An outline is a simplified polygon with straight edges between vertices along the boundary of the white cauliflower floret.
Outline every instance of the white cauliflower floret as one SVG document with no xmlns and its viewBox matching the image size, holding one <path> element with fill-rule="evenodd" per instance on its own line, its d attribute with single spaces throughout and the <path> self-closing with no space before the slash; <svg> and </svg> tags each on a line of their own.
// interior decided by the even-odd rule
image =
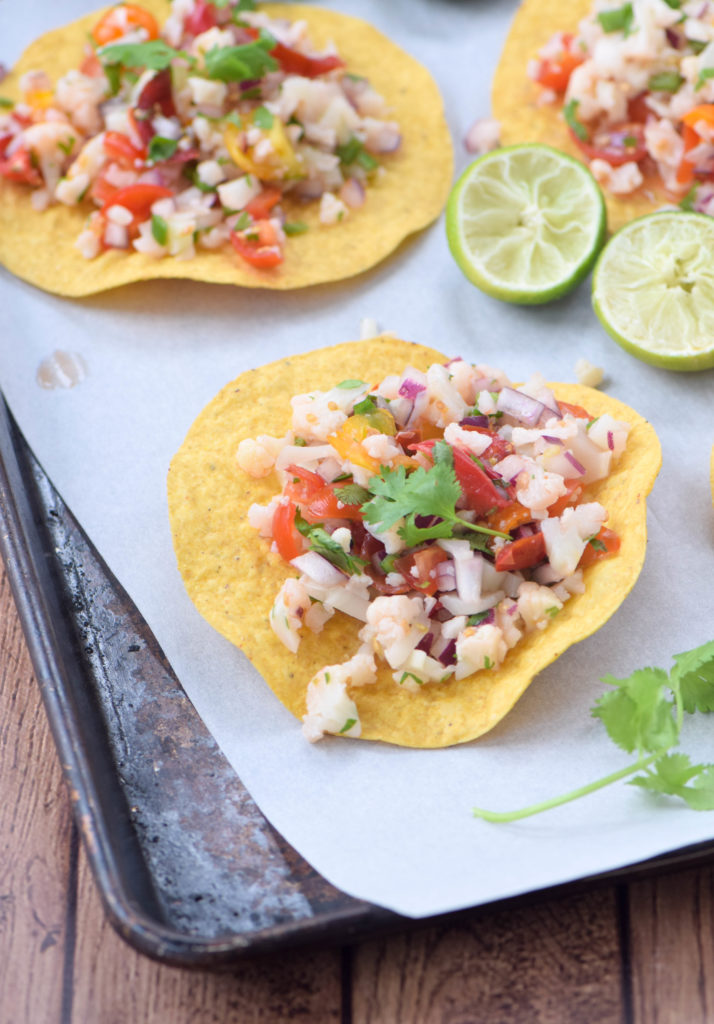
<svg viewBox="0 0 714 1024">
<path fill-rule="evenodd" d="M 505 597 L 495 608 L 495 624 L 501 629 L 505 643 L 509 649 L 515 646 L 521 638 L 523 634 L 522 630 L 523 622 L 518 609 L 518 603 L 510 597 Z"/>
<path fill-rule="evenodd" d="M 326 392 L 317 391 L 295 396 L 291 399 L 293 431 L 306 441 L 326 441 L 329 435 L 337 431 L 347 419 L 355 403 L 361 399 L 369 388 L 361 384 L 354 388 L 342 388 L 336 387 Z"/>
<path fill-rule="evenodd" d="M 277 456 L 286 442 L 286 438 L 275 438 L 268 435 L 259 435 L 256 439 L 248 438 L 244 439 L 239 443 L 236 456 L 239 467 L 254 478 L 259 478 L 269 475 L 273 470 Z"/>
<path fill-rule="evenodd" d="M 359 687 L 376 682 L 376 665 L 372 655 L 367 649 L 360 649 L 350 660 L 344 663 L 325 667 L 309 682 L 306 695 L 307 713 L 303 718 L 303 735 L 312 742 L 318 741 L 325 733 L 330 733 L 358 737 L 361 733 L 361 725 L 356 705 L 347 692 L 348 686 Z"/>
<path fill-rule="evenodd" d="M 590 160 L 589 166 L 592 173 L 599 184 L 613 194 L 618 195 L 627 195 L 639 188 L 644 179 L 637 163 L 630 161 L 616 167 L 605 160 L 598 158 Z"/>
<path fill-rule="evenodd" d="M 403 450 L 396 442 L 393 437 L 383 434 L 373 434 L 365 437 L 362 442 L 362 446 L 369 456 L 375 459 L 382 465 L 392 466 L 396 458 L 404 454 Z"/>
<path fill-rule="evenodd" d="M 392 669 L 400 668 L 428 630 L 428 620 L 421 597 L 408 597 L 404 595 L 378 596 L 367 608 L 367 624 L 359 634 L 364 643 L 370 643 L 378 652 L 382 652 Z"/>
<path fill-rule="evenodd" d="M 463 359 L 455 359 L 447 367 L 451 382 L 458 391 L 464 401 L 470 406 L 474 404 L 476 393 L 476 385 L 481 379 L 481 374 L 478 369 Z"/>
<path fill-rule="evenodd" d="M 557 577 L 561 579 L 570 575 L 575 571 L 589 538 L 596 535 L 607 518 L 607 511 L 598 502 L 590 502 L 574 507 L 566 508 L 561 516 L 548 518 L 541 523 L 541 530 L 543 534 L 549 562 Z"/>
<path fill-rule="evenodd" d="M 279 503 L 279 498 L 276 496 L 265 506 L 255 503 L 250 506 L 248 510 L 247 517 L 249 523 L 253 528 L 258 530 L 261 537 L 268 538 L 272 538 L 272 527 L 274 515 Z"/>
<path fill-rule="evenodd" d="M 563 606 L 562 602 L 553 592 L 550 588 L 534 582 L 525 581 L 518 587 L 518 610 L 527 631 L 544 629 Z"/>
<path fill-rule="evenodd" d="M 455 679 L 460 679 L 480 670 L 496 668 L 501 664 L 507 653 L 508 649 L 501 630 L 498 626 L 491 624 L 484 624 L 476 627 L 468 627 L 458 637 L 456 643 L 456 651 L 457 663 L 455 671 Z"/>
<path fill-rule="evenodd" d="M 426 418 L 437 426 L 444 428 L 451 422 L 461 420 L 466 414 L 467 406 L 456 387 L 452 383 L 449 378 L 449 371 L 445 366 L 434 364 L 427 369 L 427 391 L 429 402 L 426 412 Z"/>
<path fill-rule="evenodd" d="M 406 545 L 404 540 L 399 534 L 398 530 L 404 526 L 404 519 L 400 518 L 393 526 L 385 530 L 378 530 L 376 526 L 371 524 L 365 520 L 363 525 L 367 532 L 380 541 L 383 545 L 387 554 L 397 554 L 405 549 Z M 359 482 L 357 476 L 354 478 Z"/>
<path fill-rule="evenodd" d="M 309 610 L 311 602 L 304 584 L 295 578 L 290 577 L 284 582 L 277 595 L 270 613 L 269 619 L 271 627 L 277 636 L 292 653 L 297 653 L 300 641 L 300 631 L 305 613 Z"/>
</svg>

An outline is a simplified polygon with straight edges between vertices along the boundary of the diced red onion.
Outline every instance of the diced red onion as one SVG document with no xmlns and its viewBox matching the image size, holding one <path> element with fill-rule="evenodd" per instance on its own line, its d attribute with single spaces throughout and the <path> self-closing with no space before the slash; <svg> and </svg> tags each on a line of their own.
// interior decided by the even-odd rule
<svg viewBox="0 0 714 1024">
<path fill-rule="evenodd" d="M 450 591 L 456 589 L 456 580 L 455 567 L 453 561 L 448 561 L 439 562 L 435 569 L 437 586 L 438 590 L 443 591 Z"/>
<path fill-rule="evenodd" d="M 564 456 L 577 472 L 580 475 L 585 475 L 586 471 L 585 467 L 580 463 L 570 451 L 565 451 Z"/>
<path fill-rule="evenodd" d="M 322 195 L 324 191 L 324 187 L 322 183 L 315 179 L 308 179 L 303 181 L 298 182 L 291 194 L 300 200 L 309 201 L 319 199 Z"/>
<path fill-rule="evenodd" d="M 348 178 L 341 187 L 339 193 L 340 197 L 348 207 L 356 209 L 361 207 L 365 203 L 366 194 L 364 186 L 357 178 Z"/>
<path fill-rule="evenodd" d="M 452 638 L 438 656 L 438 660 L 445 666 L 453 665 L 456 661 L 456 640 Z"/>
<path fill-rule="evenodd" d="M 108 221 L 104 233 L 104 240 L 107 246 L 114 248 L 128 248 L 129 240 L 127 228 L 121 225 Z"/>
<path fill-rule="evenodd" d="M 426 386 L 410 378 L 405 378 L 400 385 L 398 392 L 400 396 L 407 398 L 411 400 L 415 400 L 420 392 L 426 391 Z"/>
<path fill-rule="evenodd" d="M 521 392 L 507 386 L 502 388 L 498 395 L 496 406 L 498 411 L 511 416 L 520 422 L 532 427 L 537 425 L 549 410 L 543 403 Z"/>
<path fill-rule="evenodd" d="M 337 585 L 345 582 L 345 575 L 330 562 L 315 551 L 308 551 L 291 560 L 290 564 L 320 585 L 329 587 Z"/>
<path fill-rule="evenodd" d="M 614 451 L 614 437 L 612 431 L 607 431 L 607 438 L 608 446 L 609 450 Z"/>
<path fill-rule="evenodd" d="M 514 538 L 519 539 L 523 537 L 531 536 L 536 532 L 534 528 L 531 524 L 522 524 L 513 531 Z"/>
<path fill-rule="evenodd" d="M 564 445 L 563 440 L 557 437 L 551 435 L 547 435 L 543 434 L 542 436 L 544 440 L 551 444 L 562 446 Z"/>
<path fill-rule="evenodd" d="M 468 416 L 463 418 L 459 422 L 459 426 L 471 426 L 484 427 L 488 428 L 489 424 L 488 416 Z"/>
<path fill-rule="evenodd" d="M 428 632 L 416 646 L 415 650 L 420 650 L 427 654 L 430 653 L 432 644 L 434 639 L 434 635 L 432 632 Z"/>
<path fill-rule="evenodd" d="M 675 49 L 679 49 L 681 45 L 681 40 L 679 34 L 670 28 L 666 28 L 665 31 L 666 37 L 671 47 Z"/>
<path fill-rule="evenodd" d="M 368 147 L 371 152 L 382 154 L 392 153 L 398 150 L 401 144 L 402 138 L 401 133 L 395 128 L 388 124 L 384 124 L 370 138 Z"/>
</svg>

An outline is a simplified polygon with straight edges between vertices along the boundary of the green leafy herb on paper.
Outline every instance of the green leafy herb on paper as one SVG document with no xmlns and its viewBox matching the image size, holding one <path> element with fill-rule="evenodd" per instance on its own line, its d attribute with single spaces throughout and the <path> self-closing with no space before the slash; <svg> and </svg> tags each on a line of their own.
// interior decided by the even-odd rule
<svg viewBox="0 0 714 1024">
<path fill-rule="evenodd" d="M 629 783 L 654 793 L 680 798 L 693 810 L 714 810 L 714 764 L 692 764 L 687 754 L 672 750 L 680 744 L 684 714 L 708 713 L 714 711 L 714 640 L 688 652 L 674 656 L 674 665 L 669 674 L 660 668 L 640 668 L 623 680 L 607 675 L 601 680 L 610 687 L 596 702 L 591 713 L 602 722 L 610 738 L 618 747 L 637 757 L 631 764 L 600 779 L 557 797 L 511 812 L 496 812 L 474 807 L 473 815 L 494 822 L 512 822 L 559 806 L 629 777 Z"/>
<path fill-rule="evenodd" d="M 563 116 L 567 124 L 576 137 L 582 141 L 588 141 L 588 132 L 584 124 L 577 119 L 577 110 L 579 103 L 576 99 L 571 99 L 563 109 Z"/>
<path fill-rule="evenodd" d="M 460 485 L 453 467 L 453 456 L 449 445 L 439 440 L 433 447 L 434 466 L 427 470 L 420 467 L 408 474 L 404 465 L 394 469 L 382 466 L 379 474 L 369 480 L 369 489 L 374 497 L 363 506 L 364 518 L 382 532 L 400 523 L 398 533 L 410 548 L 428 540 L 453 537 L 456 530 L 467 529 L 484 534 L 508 538 L 507 534 L 465 521 L 457 515 L 455 506 L 462 494 Z M 428 526 L 417 526 L 416 517 L 438 517 L 438 522 Z"/>
</svg>

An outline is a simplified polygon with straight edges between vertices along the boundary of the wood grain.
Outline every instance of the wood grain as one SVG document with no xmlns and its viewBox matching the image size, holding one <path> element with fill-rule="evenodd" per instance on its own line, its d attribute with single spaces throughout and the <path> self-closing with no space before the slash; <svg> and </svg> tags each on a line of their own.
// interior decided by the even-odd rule
<svg viewBox="0 0 714 1024">
<path fill-rule="evenodd" d="M 0 567 L 0 1024 L 43 1024 L 60 1020 L 62 1003 L 65 933 L 71 825 L 69 803 L 5 575 Z"/>
<path fill-rule="evenodd" d="M 437 928 L 363 945 L 356 953 L 353 996 L 353 1019 L 363 1024 L 503 1024 L 522 1021 L 531 1024 L 551 1024 L 595 1022 L 599 1024 L 624 1024 L 618 913 L 614 887 L 575 897 L 562 898 L 535 905 L 477 916 L 460 926 Z"/>
<path fill-rule="evenodd" d="M 634 1019 L 637 1024 L 709 1024 L 714 1020 L 714 869 L 703 868 L 659 877 L 631 884 L 629 890 Z"/>
</svg>

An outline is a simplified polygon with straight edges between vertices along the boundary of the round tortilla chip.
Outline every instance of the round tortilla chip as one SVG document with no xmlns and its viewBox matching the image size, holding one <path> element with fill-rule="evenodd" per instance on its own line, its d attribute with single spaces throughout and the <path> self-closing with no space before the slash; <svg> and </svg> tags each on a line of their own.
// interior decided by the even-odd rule
<svg viewBox="0 0 714 1024">
<path fill-rule="evenodd" d="M 451 183 L 453 162 L 452 146 L 438 87 L 426 69 L 374 27 L 359 19 L 321 8 L 291 4 L 267 4 L 260 7 L 272 16 L 307 20 L 311 40 L 318 49 L 333 41 L 351 73 L 364 75 L 385 98 L 392 119 L 398 122 L 403 136 L 400 150 L 381 161 L 385 170 L 368 189 L 366 203 L 337 225 L 320 225 L 318 203 L 282 202 L 288 220 L 300 220 L 309 225 L 307 233 L 287 239 L 284 262 L 276 270 L 260 272 L 243 261 L 228 246 L 217 251 L 201 250 L 191 259 L 162 258 L 158 260 L 133 251 L 109 250 L 90 260 L 83 258 L 74 244 L 92 207 L 84 203 L 72 208 L 57 203 L 40 214 L 32 208 L 29 188 L 0 179 L 0 262 L 16 275 L 48 291 L 73 297 L 91 294 L 136 281 L 158 278 L 182 278 L 260 288 L 291 289 L 339 280 L 361 273 L 387 257 L 407 236 L 429 225 L 441 212 Z M 53 81 L 82 61 L 87 35 L 103 11 L 97 11 L 64 27 L 46 33 L 31 44 L 2 85 L 2 95 L 17 98 L 19 77 L 30 69 L 44 69 Z M 163 0 L 141 0 L 162 23 L 167 11 Z"/>
<path fill-rule="evenodd" d="M 592 7 L 592 0 L 523 0 L 514 18 L 493 80 L 491 95 L 493 115 L 501 125 L 501 145 L 534 142 L 545 143 L 568 153 L 587 165 L 588 160 L 573 138 L 562 116 L 563 103 L 542 104 L 538 102 L 543 90 L 527 74 L 528 63 L 535 58 L 539 50 L 557 31 L 574 32 L 582 19 L 588 15 Z M 643 184 L 638 192 L 628 196 L 615 196 L 604 189 L 610 231 L 614 231 L 631 220 L 673 202 L 672 196 L 665 191 L 657 175 L 653 173 Z"/>
<path fill-rule="evenodd" d="M 218 631 L 243 650 L 285 706 L 299 718 L 305 713 L 306 684 L 320 668 L 349 659 L 358 649 L 361 623 L 337 612 L 317 636 L 306 629 L 297 654 L 290 653 L 269 627 L 269 615 L 276 593 L 291 570 L 247 522 L 247 509 L 254 503 L 267 504 L 280 490 L 277 473 L 256 481 L 238 468 L 235 455 L 240 440 L 262 434 L 283 436 L 290 424 L 288 396 L 331 387 L 347 376 L 374 382 L 409 365 L 422 369 L 447 358 L 437 351 L 384 335 L 367 341 L 349 343 L 288 358 L 245 373 L 226 386 L 199 415 L 171 464 L 168 480 L 169 514 L 179 569 L 188 592 L 200 612 Z M 512 649 L 499 670 L 484 670 L 458 681 L 424 685 L 416 695 L 395 685 L 388 666 L 380 664 L 377 683 L 350 691 L 358 706 L 364 739 L 382 740 L 409 747 L 439 747 L 469 741 L 488 731 L 509 711 L 536 675 L 574 643 L 595 632 L 615 611 L 634 584 L 644 561 L 646 542 L 646 496 L 651 489 L 662 459 L 654 428 L 628 406 L 598 391 L 573 384 L 556 384 L 554 393 L 566 401 L 584 406 L 594 416 L 607 412 L 632 424 L 626 450 L 608 479 L 589 488 L 593 500 L 601 501 L 609 511 L 609 524 L 622 538 L 619 555 L 599 562 L 585 571 L 586 593 L 571 598 L 545 631 L 531 633 Z"/>
</svg>

